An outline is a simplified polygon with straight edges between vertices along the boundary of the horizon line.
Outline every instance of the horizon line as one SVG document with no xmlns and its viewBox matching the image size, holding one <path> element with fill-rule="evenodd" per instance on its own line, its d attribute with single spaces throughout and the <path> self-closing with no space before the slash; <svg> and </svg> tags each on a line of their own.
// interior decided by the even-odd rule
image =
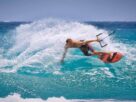
<svg viewBox="0 0 136 102">
<path fill-rule="evenodd" d="M 64 20 L 67 21 L 71 21 L 84 22 L 136 22 L 136 21 L 119 21 L 121 20 L 117 21 L 112 21 L 108 20 L 110 21 L 102 20 L 104 21 L 100 20 L 89 20 L 91 21 L 87 20 L 83 21 L 77 20 Z M 3 22 L 4 23 L 8 22 L 6 23 L 11 22 L 19 22 L 17 23 L 22 22 L 26 23 L 24 22 L 29 23 L 36 21 L 37 21 L 39 20 L 29 21 L 22 21 L 24 20 L 20 21 L 10 21 L 6 20 L 8 21 L 0 21 L 1 24 Z"/>
</svg>

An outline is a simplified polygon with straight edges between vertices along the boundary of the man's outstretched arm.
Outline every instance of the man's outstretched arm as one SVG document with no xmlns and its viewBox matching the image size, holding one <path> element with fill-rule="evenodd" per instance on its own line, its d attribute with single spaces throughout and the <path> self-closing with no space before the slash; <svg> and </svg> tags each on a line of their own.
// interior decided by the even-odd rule
<svg viewBox="0 0 136 102">
<path fill-rule="evenodd" d="M 61 59 L 61 63 L 65 62 L 64 61 L 64 59 L 66 55 L 68 48 L 66 46 L 64 49 L 64 52 Z"/>
<path fill-rule="evenodd" d="M 83 43 L 86 44 L 93 42 L 99 42 L 99 40 L 97 39 L 95 40 L 88 40 Z"/>
</svg>

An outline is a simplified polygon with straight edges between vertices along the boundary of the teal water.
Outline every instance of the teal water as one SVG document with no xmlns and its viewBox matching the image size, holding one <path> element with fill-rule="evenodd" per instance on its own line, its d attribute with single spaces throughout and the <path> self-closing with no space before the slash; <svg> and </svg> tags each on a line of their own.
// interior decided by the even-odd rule
<svg viewBox="0 0 136 102">
<path fill-rule="evenodd" d="M 52 97 L 64 97 L 67 99 L 106 99 L 129 100 L 136 100 L 136 52 L 136 22 L 88 22 L 84 23 L 74 22 L 61 21 L 57 20 L 43 20 L 30 23 L 20 23 L 14 22 L 0 23 L 0 98 L 6 97 L 11 94 L 17 93 L 23 98 L 37 98 L 46 99 Z M 100 48 L 99 44 L 95 43 L 93 45 L 96 49 L 106 51 L 117 51 L 121 52 L 125 55 L 123 59 L 117 63 L 111 64 L 106 64 L 102 62 L 96 57 L 87 57 L 82 54 L 79 49 L 69 49 L 67 56 L 66 56 L 64 64 L 59 63 L 62 56 L 65 40 L 69 37 L 76 39 L 94 39 L 97 33 L 104 32 L 105 37 L 111 30 L 116 30 L 115 34 L 106 39 L 106 43 L 109 45 L 105 48 Z"/>
</svg>

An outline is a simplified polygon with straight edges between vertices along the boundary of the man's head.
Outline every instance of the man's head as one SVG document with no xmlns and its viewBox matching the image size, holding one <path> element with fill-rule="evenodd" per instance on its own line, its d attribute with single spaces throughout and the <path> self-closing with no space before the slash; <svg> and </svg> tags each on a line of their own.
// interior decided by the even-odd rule
<svg viewBox="0 0 136 102">
<path fill-rule="evenodd" d="M 69 43 L 72 43 L 72 39 L 70 38 L 69 37 L 66 41 L 67 45 Z"/>
<path fill-rule="evenodd" d="M 70 38 L 69 37 L 66 41 L 66 47 L 72 47 L 73 43 L 73 40 Z"/>
</svg>

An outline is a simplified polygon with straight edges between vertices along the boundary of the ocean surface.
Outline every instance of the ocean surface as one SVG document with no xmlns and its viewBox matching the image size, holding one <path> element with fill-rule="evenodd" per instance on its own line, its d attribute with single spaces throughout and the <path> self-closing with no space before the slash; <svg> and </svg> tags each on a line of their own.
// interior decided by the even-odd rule
<svg viewBox="0 0 136 102">
<path fill-rule="evenodd" d="M 47 19 L 31 22 L 0 22 L 0 102 L 111 102 L 118 101 L 116 102 L 125 101 L 136 101 L 136 22 L 84 22 L 68 21 L 52 19 Z M 124 57 L 117 63 L 109 64 L 104 63 L 95 56 L 84 56 L 80 50 L 75 48 L 69 49 L 63 64 L 60 63 L 61 58 L 64 51 L 64 46 L 66 38 L 71 38 L 81 40 L 85 40 L 96 39 L 96 34 L 103 33 L 102 37 L 106 36 L 112 31 L 116 32 L 103 41 L 109 45 L 101 49 L 99 43 L 92 43 L 92 45 L 96 50 L 101 51 L 117 51 L 123 53 Z"/>
</svg>

